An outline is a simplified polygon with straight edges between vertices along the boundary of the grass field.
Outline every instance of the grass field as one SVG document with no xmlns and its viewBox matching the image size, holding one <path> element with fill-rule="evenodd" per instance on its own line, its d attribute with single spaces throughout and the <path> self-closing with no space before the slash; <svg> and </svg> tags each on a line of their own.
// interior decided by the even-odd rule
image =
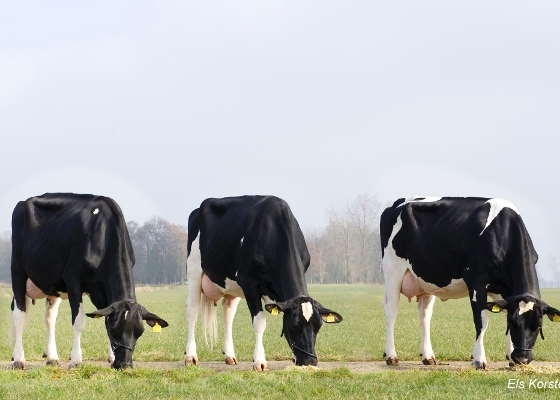
<svg viewBox="0 0 560 400">
<path fill-rule="evenodd" d="M 387 371 L 371 373 L 351 373 L 346 367 L 330 371 L 295 368 L 259 373 L 248 371 L 217 372 L 203 367 L 204 361 L 222 361 L 221 341 L 212 349 L 205 345 L 202 335 L 198 334 L 198 353 L 202 367 L 158 369 L 138 368 L 132 371 L 113 371 L 87 361 L 106 360 L 107 339 L 102 319 L 88 319 L 82 338 L 84 365 L 70 371 L 56 367 L 45 367 L 24 371 L 0 370 L 0 398 L 27 398 L 33 395 L 42 398 L 94 398 L 118 395 L 124 398 L 259 398 L 303 398 L 325 396 L 333 397 L 383 398 L 432 397 L 466 398 L 477 397 L 496 398 L 506 395 L 513 398 L 523 398 L 533 394 L 545 398 L 557 398 L 560 389 L 534 389 L 531 384 L 558 379 L 560 370 L 551 369 L 538 372 L 531 368 L 503 371 Z M 320 361 L 365 361 L 384 364 L 384 319 L 382 307 L 383 287 L 360 285 L 313 285 L 309 287 L 311 295 L 325 306 L 339 312 L 344 318 L 343 323 L 324 325 L 319 334 L 316 349 Z M 148 328 L 138 342 L 134 355 L 134 361 L 154 361 L 175 363 L 183 361 L 187 330 L 184 304 L 189 290 L 183 286 L 166 288 L 139 288 L 137 294 L 140 303 L 169 322 L 170 326 L 157 334 Z M 436 302 L 432 324 L 432 342 L 439 361 L 469 360 L 475 337 L 470 306 L 467 299 Z M 396 345 L 400 360 L 419 360 L 419 327 L 416 305 L 402 297 L 396 330 Z M 44 310 L 43 301 L 32 307 L 30 319 L 24 335 L 26 360 L 41 360 L 45 341 Z M 242 301 L 234 325 L 234 339 L 239 361 L 251 361 L 253 351 L 254 337 L 247 308 Z M 291 353 L 284 338 L 280 338 L 281 318 L 268 315 L 264 343 L 268 360 L 290 360 Z M 485 342 L 488 361 L 503 360 L 505 355 L 505 315 L 491 314 Z M 546 320 L 544 326 L 545 342 L 539 339 L 533 353 L 536 361 L 560 361 L 560 325 Z M 8 338 L 10 288 L 2 287 L 0 294 L 0 359 L 9 361 L 13 350 Z M 68 302 L 63 301 L 57 324 L 58 351 L 61 358 L 69 357 L 72 340 Z M 544 289 L 542 298 L 553 306 L 560 307 L 560 290 Z M 507 389 L 510 378 L 524 384 L 526 389 Z M 86 312 L 94 309 L 89 300 L 84 298 Z"/>
</svg>

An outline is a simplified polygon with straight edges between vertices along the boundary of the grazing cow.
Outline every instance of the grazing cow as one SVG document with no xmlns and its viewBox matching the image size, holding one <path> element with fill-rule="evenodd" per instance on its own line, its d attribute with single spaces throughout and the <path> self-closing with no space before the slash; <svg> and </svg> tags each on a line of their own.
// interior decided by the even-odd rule
<svg viewBox="0 0 560 400">
<path fill-rule="evenodd" d="M 399 199 L 381 215 L 380 231 L 386 291 L 384 301 L 386 320 L 386 338 L 385 357 L 388 365 L 398 365 L 394 342 L 394 327 L 401 292 L 409 299 L 417 297 L 422 340 L 421 349 L 424 365 L 437 364 L 430 340 L 430 322 L 435 296 L 443 300 L 459 298 L 469 296 L 476 330 L 476 341 L 473 353 L 473 365 L 478 369 L 487 369 L 487 363 L 483 343 L 484 334 L 488 324 L 487 311 L 498 312 L 507 309 L 508 342 L 507 356 L 511 363 L 529 363 L 532 359 L 532 350 L 540 330 L 542 336 L 542 318 L 544 313 L 553 321 L 560 319 L 560 312 L 540 300 L 540 294 L 535 266 L 537 258 L 531 239 L 515 206 L 506 200 L 478 198 L 417 198 L 407 201 Z M 496 302 L 487 302 L 487 295 L 491 296 Z"/>
<path fill-rule="evenodd" d="M 342 317 L 309 297 L 304 275 L 310 263 L 310 258 L 303 234 L 287 203 L 279 198 L 271 196 L 243 196 L 218 199 L 208 199 L 190 214 L 188 223 L 187 270 L 189 293 L 187 301 L 188 333 L 185 364 L 198 365 L 194 332 L 199 310 L 205 326 L 211 324 L 214 339 L 216 334 L 215 309 L 216 302 L 222 298 L 224 329 L 224 350 L 226 364 L 237 364 L 232 337 L 233 320 L 240 298 L 245 297 L 249 309 L 256 338 L 253 361 L 253 370 L 267 370 L 267 364 L 262 340 L 266 322 L 262 304 L 264 299 L 266 310 L 274 315 L 283 312 L 283 333 L 293 353 L 296 365 L 317 365 L 317 357 L 314 351 L 316 336 L 323 322 L 336 323 L 342 321 Z"/>
<path fill-rule="evenodd" d="M 61 297 L 70 301 L 74 338 L 69 367 L 82 363 L 80 337 L 85 325 L 85 315 L 94 318 L 104 317 L 109 341 L 109 361 L 112 367 L 117 369 L 132 367 L 132 355 L 137 340 L 144 331 L 143 320 L 153 327 L 157 324 L 162 327 L 168 326 L 167 322 L 148 311 L 136 301 L 132 271 L 135 260 L 133 251 L 123 214 L 115 201 L 107 197 L 67 193 L 47 194 L 18 202 L 14 210 L 12 220 L 12 253 L 11 274 L 14 297 L 11 306 L 14 332 L 16 341 L 13 356 L 13 369 L 24 369 L 23 331 L 28 315 L 29 300 L 46 298 L 47 344 L 45 354 L 48 364 L 59 364 L 55 340 L 55 324 Z M 88 294 L 93 304 L 99 310 L 84 315 L 82 293 Z"/>
</svg>

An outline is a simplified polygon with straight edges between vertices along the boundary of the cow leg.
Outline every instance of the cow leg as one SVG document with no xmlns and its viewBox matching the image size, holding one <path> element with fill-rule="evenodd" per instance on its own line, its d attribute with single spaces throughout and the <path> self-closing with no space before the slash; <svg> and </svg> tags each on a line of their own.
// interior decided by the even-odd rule
<svg viewBox="0 0 560 400">
<path fill-rule="evenodd" d="M 233 322 L 235 315 L 240 299 L 239 297 L 235 297 L 225 296 L 222 301 L 223 314 L 224 330 L 224 344 L 223 351 L 224 349 L 225 360 L 226 364 L 231 365 L 238 364 L 235 354 L 233 341 L 232 330 Z"/>
<path fill-rule="evenodd" d="M 435 299 L 435 295 L 427 295 L 418 297 L 418 306 L 421 334 L 421 353 L 423 356 L 422 363 L 425 365 L 437 365 L 438 363 L 433 351 L 430 338 L 430 325 L 433 312 L 433 307 Z"/>
<path fill-rule="evenodd" d="M 264 332 L 266 328 L 266 317 L 263 310 L 262 304 L 262 300 L 257 289 L 252 287 L 247 288 L 243 286 L 241 286 L 246 296 L 246 299 L 249 310 L 252 317 L 252 323 L 255 335 L 255 344 L 253 360 L 253 370 L 260 371 L 268 370 L 268 368 L 264 350 L 263 339 Z"/>
<path fill-rule="evenodd" d="M 115 356 L 112 348 L 110 339 L 108 337 L 108 356 L 107 360 L 110 365 L 112 365 L 113 364 L 115 360 Z"/>
<path fill-rule="evenodd" d="M 202 272 L 195 274 L 189 274 L 189 292 L 187 300 L 187 312 L 186 310 L 188 325 L 188 337 L 185 354 L 185 365 L 198 365 L 199 363 L 197 355 L 195 336 L 195 328 L 199 313 L 202 292 L 201 290 Z"/>
<path fill-rule="evenodd" d="M 511 353 L 512 353 L 514 349 L 509 330 L 507 330 L 506 347 L 506 358 L 507 360 L 511 360 Z M 492 298 L 493 301 L 495 302 L 504 298 L 499 294 L 492 293 L 488 292 L 487 295 Z M 507 327 L 507 314 L 506 316 L 506 329 Z"/>
<path fill-rule="evenodd" d="M 268 370 L 265 354 L 263 342 L 263 338 L 264 332 L 266 328 L 266 317 L 263 311 L 261 309 L 253 318 L 253 327 L 254 329 L 256 342 L 255 345 L 253 361 L 253 369 L 257 371 L 261 371 Z"/>
<path fill-rule="evenodd" d="M 15 340 L 15 344 L 12 359 L 13 363 L 12 365 L 13 369 L 26 369 L 23 345 L 23 332 L 28 318 L 29 310 L 29 299 L 27 296 L 23 295 L 19 301 L 14 295 L 12 303 L 12 327 Z"/>
<path fill-rule="evenodd" d="M 512 360 L 511 355 L 514 349 L 509 330 L 507 334 L 506 345 L 506 359 L 509 360 L 510 360 L 510 366 L 514 366 L 515 364 Z M 507 321 L 506 319 L 506 323 L 507 325 Z"/>
<path fill-rule="evenodd" d="M 76 303 L 70 302 L 72 314 L 74 338 L 73 343 L 71 354 L 71 360 L 68 368 L 71 368 L 81 364 L 82 362 L 81 338 L 81 334 L 85 326 L 85 314 L 81 300 L 76 308 Z"/>
<path fill-rule="evenodd" d="M 384 274 L 386 282 L 385 283 L 385 294 L 383 302 L 386 324 L 386 342 L 384 355 L 386 358 L 387 365 L 395 366 L 399 364 L 394 341 L 394 328 L 396 320 L 400 298 L 400 292 L 402 281 L 405 271 L 396 271 L 397 268 L 385 262 L 384 259 Z"/>
<path fill-rule="evenodd" d="M 483 343 L 484 335 L 488 325 L 488 312 L 484 307 L 487 300 L 487 293 L 483 285 L 479 290 L 469 288 L 469 291 L 471 304 L 476 332 L 476 340 L 473 352 L 473 365 L 478 369 L 487 369 L 487 360 L 485 354 L 484 344 Z"/>
<path fill-rule="evenodd" d="M 59 359 L 57 351 L 56 340 L 55 335 L 56 321 L 58 314 L 60 304 L 62 300 L 60 297 L 53 297 L 45 299 L 45 317 L 47 340 L 45 354 L 44 356 L 47 358 L 46 365 L 59 365 Z"/>
</svg>

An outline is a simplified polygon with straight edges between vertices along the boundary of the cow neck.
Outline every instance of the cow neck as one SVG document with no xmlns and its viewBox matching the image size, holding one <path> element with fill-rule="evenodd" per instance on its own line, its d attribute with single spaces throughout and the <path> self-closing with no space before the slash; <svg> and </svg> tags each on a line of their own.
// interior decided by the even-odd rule
<svg viewBox="0 0 560 400">
<path fill-rule="evenodd" d="M 127 300 L 135 301 L 135 289 L 134 282 L 132 278 L 132 272 L 131 268 L 121 268 L 123 269 L 116 268 L 108 271 L 108 279 L 106 279 L 105 287 L 108 303 L 111 304 L 118 301 Z"/>
<path fill-rule="evenodd" d="M 512 265 L 509 278 L 511 287 L 513 288 L 511 295 L 518 295 L 528 293 L 540 299 L 541 298 L 540 293 L 537 273 L 533 262 L 519 262 Z"/>
<path fill-rule="evenodd" d="M 297 297 L 304 296 L 308 296 L 307 287 L 305 277 L 305 271 L 298 249 L 295 238 L 293 222 L 289 218 L 287 221 L 287 229 L 285 232 L 287 235 L 287 241 L 289 248 L 287 252 L 280 253 L 280 264 L 282 267 L 282 272 L 280 276 L 281 289 L 283 297 L 282 302 Z"/>
<path fill-rule="evenodd" d="M 294 251 L 289 251 L 290 256 L 286 259 L 282 260 L 283 270 L 279 277 L 280 292 L 282 297 L 281 301 L 286 301 L 293 298 L 303 296 L 308 296 L 307 288 L 304 269 L 301 261 Z"/>
</svg>

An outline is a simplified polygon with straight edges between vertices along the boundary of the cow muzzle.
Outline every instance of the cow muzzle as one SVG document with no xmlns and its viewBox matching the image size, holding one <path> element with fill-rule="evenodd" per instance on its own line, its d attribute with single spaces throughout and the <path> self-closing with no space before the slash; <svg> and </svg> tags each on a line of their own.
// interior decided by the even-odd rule
<svg viewBox="0 0 560 400">
<path fill-rule="evenodd" d="M 511 354 L 511 360 L 512 360 L 514 364 L 528 364 L 533 360 L 532 353 L 532 349 L 528 349 L 515 347 L 512 353 Z"/>
<path fill-rule="evenodd" d="M 133 364 L 132 360 L 128 361 L 124 361 L 120 362 L 116 360 L 115 361 L 111 366 L 111 368 L 119 370 L 121 370 L 129 368 L 133 368 Z"/>
<path fill-rule="evenodd" d="M 297 356 L 296 354 L 295 359 L 295 364 L 298 366 L 317 366 L 318 364 L 318 360 L 316 356 L 310 356 L 306 355 L 302 356 Z"/>
<path fill-rule="evenodd" d="M 133 349 L 130 347 L 120 344 L 113 346 L 113 350 L 115 357 L 115 359 L 111 367 L 115 369 L 120 369 L 133 368 L 133 363 L 132 359 Z"/>
</svg>

